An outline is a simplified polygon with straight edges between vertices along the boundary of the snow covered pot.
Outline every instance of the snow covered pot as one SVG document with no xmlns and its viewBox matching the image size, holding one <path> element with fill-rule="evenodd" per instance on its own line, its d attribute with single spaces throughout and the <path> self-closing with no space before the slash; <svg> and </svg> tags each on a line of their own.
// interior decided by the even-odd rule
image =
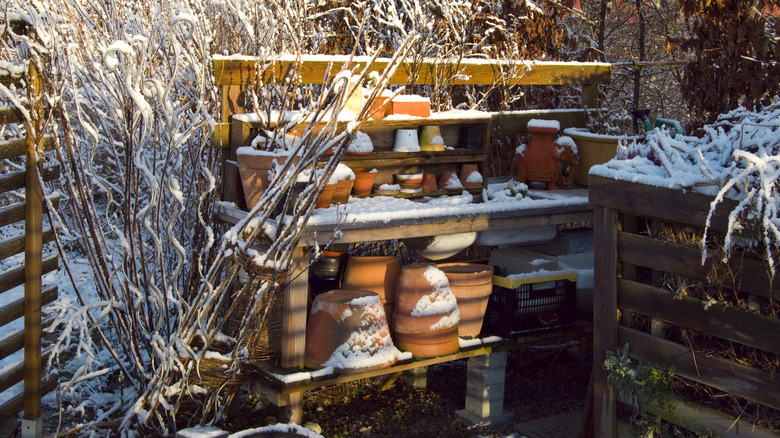
<svg viewBox="0 0 780 438">
<path fill-rule="evenodd" d="M 439 189 L 445 190 L 460 191 L 464 188 L 455 170 L 444 170 L 441 174 L 438 181 L 438 185 Z"/>
<path fill-rule="evenodd" d="M 246 200 L 247 207 L 251 208 L 255 205 L 264 191 L 270 185 L 269 174 L 276 166 L 282 166 L 289 158 L 289 152 L 285 151 L 270 152 L 259 150 L 251 146 L 247 146 L 237 148 L 237 165 L 241 179 L 244 196 Z"/>
<path fill-rule="evenodd" d="M 482 176 L 479 171 L 478 165 L 473 163 L 462 164 L 459 176 L 459 178 L 464 188 L 469 189 L 477 189 L 483 187 L 483 180 Z"/>
<path fill-rule="evenodd" d="M 332 290 L 315 297 L 306 330 L 305 365 L 310 368 L 332 367 L 340 372 L 354 372 L 388 367 L 395 363 L 400 352 L 394 345 L 392 341 L 386 315 L 379 295 L 374 292 L 362 290 Z"/>
<path fill-rule="evenodd" d="M 587 186 L 589 170 L 594 165 L 606 163 L 616 156 L 617 147 L 621 138 L 625 138 L 629 141 L 638 137 L 630 137 L 615 135 L 607 135 L 592 133 L 584 129 L 576 128 L 567 128 L 563 132 L 566 136 L 571 137 L 576 145 L 579 157 L 578 162 L 578 166 L 574 176 L 574 180 L 577 184 Z"/>
<path fill-rule="evenodd" d="M 378 294 L 385 306 L 386 313 L 392 316 L 396 292 L 396 284 L 401 268 L 398 258 L 394 256 L 354 256 L 349 258 L 342 281 L 342 289 L 349 290 L 365 290 L 372 291 Z"/>
<path fill-rule="evenodd" d="M 346 204 L 348 201 L 354 184 L 355 174 L 349 167 L 341 163 L 339 163 L 328 183 L 333 183 L 336 185 L 331 202 L 333 204 Z"/>
<path fill-rule="evenodd" d="M 456 298 L 451 290 L 445 273 L 431 263 L 419 263 L 403 267 L 399 276 L 396 289 L 396 301 L 394 317 L 394 333 L 398 347 L 403 350 L 411 352 L 415 357 L 433 357 L 455 353 L 459 350 L 458 327 L 460 316 Z"/>
<path fill-rule="evenodd" d="M 492 292 L 492 285 L 493 269 L 490 265 L 471 263 L 444 263 L 436 266 L 446 274 L 450 287 L 457 300 L 457 304 L 460 311 L 460 319 L 458 331 L 459 336 L 466 338 L 477 337 L 480 333 L 489 297 Z"/>
</svg>

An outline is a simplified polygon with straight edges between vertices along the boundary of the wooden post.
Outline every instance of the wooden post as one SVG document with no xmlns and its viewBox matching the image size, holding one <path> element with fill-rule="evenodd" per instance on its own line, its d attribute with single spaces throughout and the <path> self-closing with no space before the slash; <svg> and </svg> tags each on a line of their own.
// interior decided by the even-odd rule
<svg viewBox="0 0 780 438">
<path fill-rule="evenodd" d="M 601 438 L 614 438 L 616 434 L 615 397 L 613 389 L 608 386 L 605 371 L 602 365 L 606 357 L 606 352 L 616 348 L 617 340 L 617 210 L 597 205 L 594 208 L 594 360 L 592 376 L 593 390 L 593 436 Z"/>
<path fill-rule="evenodd" d="M 42 102 L 39 96 L 42 85 L 32 60 L 29 69 L 29 97 L 32 104 L 31 113 L 32 120 L 26 124 L 27 131 L 25 225 L 25 278 L 24 311 L 24 412 L 22 423 L 22 437 L 42 437 L 41 410 L 41 335 L 42 251 L 43 237 L 42 232 L 43 194 L 39 178 L 37 158 L 38 151 L 43 151 L 43 143 Z"/>
<path fill-rule="evenodd" d="M 306 334 L 306 325 L 308 293 L 308 277 L 304 271 L 308 264 L 309 247 L 296 247 L 293 259 L 293 269 L 290 275 L 293 279 L 284 292 L 284 313 L 282 329 L 281 360 L 280 366 L 288 370 L 298 370 L 304 366 Z M 302 420 L 302 391 L 291 393 L 285 396 L 286 407 L 283 416 L 285 421 L 301 424 Z"/>
<path fill-rule="evenodd" d="M 598 103 L 598 84 L 587 84 L 582 86 L 581 96 L 582 104 L 584 108 L 592 109 L 597 107 Z"/>
</svg>

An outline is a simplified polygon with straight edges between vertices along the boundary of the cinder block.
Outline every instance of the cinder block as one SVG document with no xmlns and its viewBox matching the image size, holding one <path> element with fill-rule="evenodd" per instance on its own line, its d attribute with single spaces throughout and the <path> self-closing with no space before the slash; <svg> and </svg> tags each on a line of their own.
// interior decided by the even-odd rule
<svg viewBox="0 0 780 438">
<path fill-rule="evenodd" d="M 176 438 L 226 438 L 230 435 L 227 432 L 215 427 L 196 426 L 177 431 Z"/>
<path fill-rule="evenodd" d="M 415 388 L 419 389 L 423 389 L 427 388 L 427 375 L 428 367 L 419 367 L 403 371 L 401 379 L 409 385 Z"/>
<path fill-rule="evenodd" d="M 468 365 L 469 367 L 473 366 L 490 367 L 506 367 L 507 362 L 508 352 L 504 351 L 502 352 L 497 352 L 473 357 L 469 358 Z"/>
<path fill-rule="evenodd" d="M 505 367 L 491 368 L 473 367 L 469 366 L 467 369 L 467 376 L 468 382 L 474 381 L 476 383 L 484 385 L 489 385 L 504 384 L 505 380 Z"/>
<path fill-rule="evenodd" d="M 478 416 L 483 418 L 497 416 L 501 415 L 503 412 L 503 397 L 499 400 L 485 400 L 478 398 L 471 397 L 466 395 L 465 408 L 466 410 L 472 412 Z"/>
<path fill-rule="evenodd" d="M 485 385 L 472 381 L 467 381 L 467 396 L 471 396 L 475 398 L 481 398 L 487 400 L 495 400 L 504 397 L 505 391 L 505 387 L 504 383 L 492 385 Z"/>
</svg>

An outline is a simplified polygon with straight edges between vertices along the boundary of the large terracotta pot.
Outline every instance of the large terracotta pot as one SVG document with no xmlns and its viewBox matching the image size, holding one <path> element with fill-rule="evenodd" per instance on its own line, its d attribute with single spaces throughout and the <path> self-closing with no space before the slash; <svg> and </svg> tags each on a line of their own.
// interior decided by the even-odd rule
<svg viewBox="0 0 780 438">
<path fill-rule="evenodd" d="M 472 263 L 447 263 L 437 265 L 446 275 L 453 293 L 456 297 L 460 313 L 460 319 L 458 331 L 458 336 L 466 338 L 477 337 L 480 333 L 489 298 L 492 291 L 493 268 L 488 265 Z"/>
<path fill-rule="evenodd" d="M 394 304 L 396 292 L 396 282 L 401 269 L 400 263 L 397 257 L 393 256 L 354 256 L 349 258 L 342 280 L 342 289 L 353 290 L 367 290 L 376 292 L 381 298 L 392 329 L 392 317 L 394 310 Z"/>
<path fill-rule="evenodd" d="M 427 263 L 419 263 L 403 267 L 399 276 L 396 288 L 396 298 L 393 328 L 398 347 L 409 352 L 418 357 L 433 357 L 455 353 L 459 350 L 458 325 L 460 315 L 457 304 L 457 300 L 450 289 L 446 275 L 433 264 Z"/>
<path fill-rule="evenodd" d="M 290 155 L 280 153 L 260 151 L 252 147 L 241 147 L 236 150 L 237 156 L 237 165 L 242 182 L 242 186 L 246 201 L 247 207 L 252 208 L 257 202 L 264 191 L 270 185 L 269 176 L 269 172 L 275 164 L 281 167 L 288 159 Z M 296 162 L 299 158 L 300 157 L 296 157 Z"/>
<path fill-rule="evenodd" d="M 314 300 L 306 331 L 305 363 L 308 368 L 319 368 L 325 366 L 332 366 L 339 372 L 354 372 L 387 367 L 396 362 L 399 353 L 392 341 L 386 315 L 380 297 L 375 292 L 359 290 L 333 290 L 316 296 Z"/>
<path fill-rule="evenodd" d="M 578 166 L 575 172 L 574 179 L 577 184 L 587 186 L 589 170 L 593 165 L 601 164 L 605 163 L 615 157 L 617 152 L 617 146 L 621 138 L 627 138 L 629 141 L 637 137 L 629 137 L 613 135 L 606 135 L 591 133 L 584 129 L 572 128 L 568 128 L 563 131 L 563 134 L 572 138 L 577 146 L 578 154 Z"/>
<path fill-rule="evenodd" d="M 353 191 L 355 195 L 363 196 L 371 194 L 373 187 L 374 182 L 378 172 L 361 171 L 356 173 L 356 177 L 354 182 Z"/>
</svg>

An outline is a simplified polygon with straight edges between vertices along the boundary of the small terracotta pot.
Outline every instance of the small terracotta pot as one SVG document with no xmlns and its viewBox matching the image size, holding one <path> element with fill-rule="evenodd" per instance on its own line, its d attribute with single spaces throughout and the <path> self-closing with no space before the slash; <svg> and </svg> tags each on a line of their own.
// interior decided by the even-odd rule
<svg viewBox="0 0 780 438">
<path fill-rule="evenodd" d="M 399 347 L 419 357 L 429 357 L 451 354 L 459 350 L 458 333 L 459 310 L 456 299 L 449 287 L 446 275 L 432 263 L 419 263 L 403 267 L 399 276 L 396 289 L 396 298 L 393 328 Z"/>
<path fill-rule="evenodd" d="M 354 256 L 349 258 L 345 271 L 342 286 L 343 289 L 367 290 L 378 293 L 384 303 L 394 303 L 396 292 L 396 282 L 401 269 L 400 263 L 397 257 L 393 256 Z"/>
<path fill-rule="evenodd" d="M 319 368 L 327 364 L 343 372 L 351 372 L 382 368 L 392 365 L 397 359 L 398 351 L 393 344 L 384 308 L 378 295 L 374 292 L 357 290 L 332 290 L 315 297 L 306 332 L 305 365 L 311 368 Z M 355 356 L 357 352 L 362 357 L 358 363 L 352 364 L 344 360 L 346 355 Z"/>
<path fill-rule="evenodd" d="M 466 164 L 463 164 L 459 174 L 459 178 L 464 188 L 469 189 L 475 189 L 484 187 L 482 181 L 469 182 L 468 180 L 470 175 L 473 173 L 479 174 L 479 169 L 477 164 L 470 163 Z"/>
<path fill-rule="evenodd" d="M 377 175 L 377 172 L 367 172 L 356 172 L 356 178 L 354 182 L 353 193 L 356 195 L 364 196 L 370 194 L 373 188 L 373 184 Z"/>
<path fill-rule="evenodd" d="M 327 184 L 323 189 L 315 205 L 317 209 L 318 208 L 326 208 L 330 206 L 332 201 L 333 196 L 335 192 L 336 184 Z"/>
<path fill-rule="evenodd" d="M 453 177 L 459 180 L 454 170 L 444 170 L 440 176 L 438 181 L 438 185 L 439 189 L 450 190 L 457 190 L 459 191 L 463 189 L 463 187 L 447 187 L 448 181 Z"/>
<path fill-rule="evenodd" d="M 435 174 L 431 173 L 425 173 L 423 178 L 422 185 L 422 191 L 434 191 L 438 190 Z"/>
<path fill-rule="evenodd" d="M 332 204 L 345 204 L 348 202 L 351 191 L 354 184 L 354 180 L 340 180 L 337 181 L 332 200 L 331 201 Z"/>
<path fill-rule="evenodd" d="M 270 185 L 269 176 L 269 172 L 273 167 L 275 162 L 280 167 L 289 159 L 289 155 L 285 154 L 279 154 L 257 151 L 249 147 L 237 149 L 237 165 L 241 179 L 245 199 L 248 208 L 252 208 L 257 202 L 264 191 Z M 295 157 L 296 162 L 300 157 Z"/>
<path fill-rule="evenodd" d="M 489 298 L 492 292 L 492 286 L 493 268 L 488 265 L 472 263 L 447 263 L 437 265 L 447 276 L 452 292 L 456 296 L 459 309 L 460 309 L 459 336 L 464 338 L 477 337 L 480 333 Z"/>
</svg>

